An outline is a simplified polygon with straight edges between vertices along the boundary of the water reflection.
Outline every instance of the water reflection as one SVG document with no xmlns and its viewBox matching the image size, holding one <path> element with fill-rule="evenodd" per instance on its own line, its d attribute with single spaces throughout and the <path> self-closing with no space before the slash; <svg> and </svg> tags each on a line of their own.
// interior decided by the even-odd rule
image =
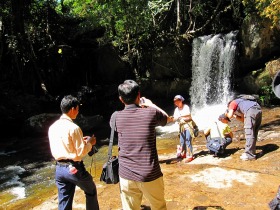
<svg viewBox="0 0 280 210">
<path fill-rule="evenodd" d="M 10 153 L 7 148 L 0 155 L 1 162 L 0 181 L 0 209 L 29 209 L 40 204 L 43 201 L 49 198 L 52 194 L 55 195 L 57 194 L 54 177 L 55 167 L 55 162 L 51 156 L 48 143 L 47 138 L 41 139 L 43 138 L 30 138 L 29 139 L 19 140 L 25 143 L 19 147 L 13 148 L 8 148 L 16 152 Z M 103 145 L 99 150 L 99 152 L 91 157 L 87 156 L 84 160 L 85 165 L 87 169 L 92 175 L 95 180 L 99 180 L 100 173 L 103 165 L 107 159 L 108 147 Z M 117 146 L 114 145 L 113 150 L 113 154 L 117 155 Z M 41 146 L 29 147 L 36 142 Z"/>
<path fill-rule="evenodd" d="M 48 199 L 52 195 L 57 195 L 54 177 L 55 162 L 51 156 L 49 148 L 48 137 L 38 138 L 20 139 L 11 146 L 4 148 L 0 154 L 0 164 L 2 168 L 0 172 L 0 209 L 30 209 L 35 206 Z M 87 169 L 92 175 L 95 181 L 99 182 L 99 179 L 103 164 L 107 161 L 108 146 L 107 145 L 99 147 L 99 152 L 91 157 L 87 157 L 83 160 Z M 207 123 L 217 119 L 218 115 L 225 110 L 224 106 L 217 105 L 217 106 L 206 107 L 193 114 L 193 117 L 201 130 L 205 127 Z M 172 123 L 162 127 L 156 127 L 158 139 L 162 138 L 169 138 L 164 135 L 176 133 L 178 132 L 178 125 Z M 175 155 L 176 146 L 179 142 L 179 139 L 172 139 L 175 141 L 166 140 L 157 142 L 158 149 L 162 152 L 173 151 Z M 113 155 L 117 155 L 117 146 L 114 144 L 113 151 Z"/>
</svg>

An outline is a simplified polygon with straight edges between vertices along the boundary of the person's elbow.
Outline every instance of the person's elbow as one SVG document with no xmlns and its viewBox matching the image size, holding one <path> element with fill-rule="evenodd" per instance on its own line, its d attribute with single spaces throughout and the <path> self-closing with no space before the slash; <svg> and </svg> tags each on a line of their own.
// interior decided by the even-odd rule
<svg viewBox="0 0 280 210">
<path fill-rule="evenodd" d="M 229 118 L 229 119 L 233 117 L 233 110 L 229 110 L 229 111 L 224 114 Z"/>
</svg>

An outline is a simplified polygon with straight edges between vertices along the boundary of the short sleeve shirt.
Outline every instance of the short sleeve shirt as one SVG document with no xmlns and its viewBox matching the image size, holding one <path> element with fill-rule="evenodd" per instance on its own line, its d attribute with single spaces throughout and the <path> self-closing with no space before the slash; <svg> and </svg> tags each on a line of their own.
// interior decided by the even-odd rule
<svg viewBox="0 0 280 210">
<path fill-rule="evenodd" d="M 228 106 L 228 108 L 233 110 L 237 115 L 244 114 L 246 117 L 246 112 L 252 107 L 260 107 L 258 103 L 254 101 L 247 100 L 241 99 L 236 99 L 232 101 L 231 102 Z"/>
<path fill-rule="evenodd" d="M 183 107 L 183 109 L 179 109 L 178 107 L 175 108 L 173 117 L 176 119 L 182 116 L 186 116 L 191 114 L 190 111 L 190 109 L 188 105 L 184 104 Z"/>
<path fill-rule="evenodd" d="M 122 178 L 135 181 L 143 182 L 147 182 L 152 181 L 162 176 L 162 174 L 158 159 L 158 155 L 156 145 L 156 132 L 155 127 L 160 125 L 161 127 L 167 123 L 167 116 L 163 114 L 155 108 L 150 107 L 146 108 L 137 107 L 134 103 L 133 105 L 126 105 L 125 109 L 116 113 L 116 130 L 118 134 L 119 158 L 119 174 Z M 112 126 L 112 116 L 110 123 Z"/>
</svg>

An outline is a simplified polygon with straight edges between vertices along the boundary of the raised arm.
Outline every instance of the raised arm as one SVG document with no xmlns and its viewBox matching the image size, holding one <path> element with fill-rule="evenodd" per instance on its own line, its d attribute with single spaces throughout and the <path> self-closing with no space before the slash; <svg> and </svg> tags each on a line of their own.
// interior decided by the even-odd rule
<svg viewBox="0 0 280 210">
<path fill-rule="evenodd" d="M 168 115 L 165 111 L 153 103 L 151 100 L 144 97 L 141 97 L 140 102 L 141 100 L 141 104 L 140 105 L 144 107 L 152 107 L 158 110 L 163 113 L 163 114 L 167 116 L 167 123 L 172 122 L 173 122 L 173 117 Z"/>
</svg>

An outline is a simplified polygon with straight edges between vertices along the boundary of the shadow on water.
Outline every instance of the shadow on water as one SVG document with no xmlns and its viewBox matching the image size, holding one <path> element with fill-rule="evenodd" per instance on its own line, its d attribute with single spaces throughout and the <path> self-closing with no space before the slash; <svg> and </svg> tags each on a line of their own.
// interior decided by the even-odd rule
<svg viewBox="0 0 280 210">
<path fill-rule="evenodd" d="M 233 148 L 229 148 L 231 149 L 226 148 L 223 154 L 218 154 L 217 157 L 220 158 L 226 158 L 232 155 L 238 151 L 240 149 Z M 197 153 L 194 156 L 196 157 L 194 158 L 201 157 L 209 155 L 213 155 L 210 151 L 206 151 L 205 150 L 201 151 Z"/>
<path fill-rule="evenodd" d="M 209 151 L 207 150 L 202 150 L 194 154 L 194 158 L 202 157 L 210 155 L 214 157 L 221 158 L 226 158 L 232 155 L 238 151 L 240 149 L 236 148 L 226 148 L 223 154 L 219 154 L 216 156 Z M 174 157 L 175 158 L 171 158 L 160 160 L 159 163 L 162 164 L 175 164 L 181 161 L 183 159 Z"/>
<path fill-rule="evenodd" d="M 256 154 L 257 156 L 257 158 L 259 158 L 271 152 L 276 151 L 279 147 L 278 145 L 274 144 L 265 144 L 267 145 L 260 146 L 256 146 L 256 150 L 260 150 L 261 151 Z M 217 156 L 220 158 L 225 158 L 230 156 L 234 154 L 240 150 L 239 148 L 226 148 L 224 153 Z M 212 154 L 208 151 L 204 151 L 204 150 L 197 153 L 196 152 L 195 157 L 206 156 L 206 155 L 210 155 Z M 165 161 L 167 161 L 166 159 Z"/>
<path fill-rule="evenodd" d="M 162 163 L 169 164 L 174 164 L 180 162 L 180 160 L 183 160 L 179 158 L 169 158 L 171 159 L 161 160 L 159 162 L 160 164 L 164 164 Z"/>
<path fill-rule="evenodd" d="M 278 120 L 269 121 L 268 123 L 264 124 L 261 125 L 261 129 L 265 131 L 270 131 L 274 129 L 272 128 L 278 127 L 280 123 L 280 119 L 276 119 Z"/>
<path fill-rule="evenodd" d="M 257 158 L 259 158 L 271 152 L 276 151 L 279 147 L 278 145 L 274 144 L 265 144 L 267 145 L 260 146 L 256 146 L 257 151 L 258 150 L 262 150 L 258 153 L 257 154 Z"/>
<path fill-rule="evenodd" d="M 150 206 L 142 205 L 141 204 L 140 210 L 151 210 L 151 207 Z"/>
<path fill-rule="evenodd" d="M 196 206 L 198 207 L 194 207 L 193 210 L 207 210 L 208 208 L 213 209 L 221 210 L 225 210 L 223 207 L 219 206 Z"/>
</svg>

